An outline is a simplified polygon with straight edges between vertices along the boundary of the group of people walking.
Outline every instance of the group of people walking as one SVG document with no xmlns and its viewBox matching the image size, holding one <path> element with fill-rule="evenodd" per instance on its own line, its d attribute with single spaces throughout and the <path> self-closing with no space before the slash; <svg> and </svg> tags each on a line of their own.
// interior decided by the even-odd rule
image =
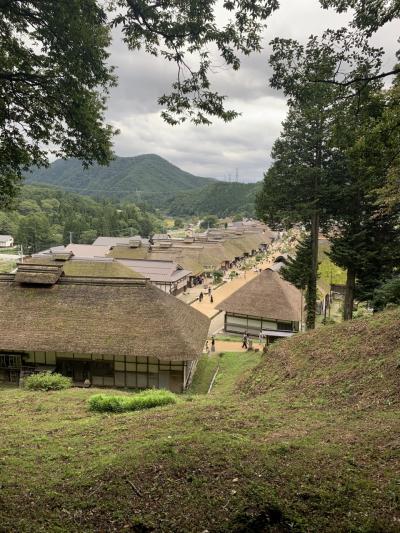
<svg viewBox="0 0 400 533">
<path fill-rule="evenodd" d="M 212 303 L 214 302 L 212 292 L 212 290 L 210 286 L 208 289 L 208 294 L 210 301 L 210 303 Z M 198 300 L 200 302 L 202 302 L 204 298 L 204 294 L 202 290 L 199 295 Z"/>
</svg>

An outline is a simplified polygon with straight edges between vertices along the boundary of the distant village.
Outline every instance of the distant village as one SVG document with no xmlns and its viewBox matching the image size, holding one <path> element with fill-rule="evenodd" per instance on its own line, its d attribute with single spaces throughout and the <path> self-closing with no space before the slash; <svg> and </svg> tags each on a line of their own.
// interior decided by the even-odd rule
<svg viewBox="0 0 400 533">
<path fill-rule="evenodd" d="M 281 277 L 279 271 L 285 259 L 278 253 L 280 236 L 258 221 L 245 220 L 226 224 L 224 228 L 212 228 L 198 234 L 189 227 L 184 238 L 166 234 L 156 234 L 149 238 L 100 236 L 90 245 L 72 243 L 47 249 L 20 259 L 14 271 L 0 275 L 0 380 L 17 383 L 23 376 L 44 371 L 56 371 L 72 378 L 75 384 L 139 389 L 164 388 L 176 392 L 183 392 L 191 383 L 198 360 L 204 352 L 216 349 L 215 334 L 222 332 L 235 335 L 253 349 L 253 340 L 261 343 L 259 348 L 282 337 L 290 336 L 302 329 L 303 305 L 301 292 Z M 2 235 L 0 239 L 3 249 L 13 246 L 13 236 Z"/>
</svg>

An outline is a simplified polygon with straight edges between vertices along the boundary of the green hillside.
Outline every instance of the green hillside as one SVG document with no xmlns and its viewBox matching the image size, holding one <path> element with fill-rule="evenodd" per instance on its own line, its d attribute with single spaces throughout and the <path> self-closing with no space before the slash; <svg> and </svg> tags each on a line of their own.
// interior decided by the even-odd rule
<svg viewBox="0 0 400 533">
<path fill-rule="evenodd" d="M 246 184 L 242 183 L 214 182 L 196 191 L 189 191 L 179 192 L 174 195 L 165 202 L 165 206 L 169 214 L 176 216 L 184 216 L 212 214 L 222 217 L 232 215 L 242 214 L 248 216 L 254 216 L 254 208 L 255 196 L 261 187 L 261 183 Z"/>
<path fill-rule="evenodd" d="M 48 169 L 36 169 L 26 176 L 27 183 L 35 183 L 55 186 L 68 191 L 90 196 L 129 200 L 142 203 L 158 208 L 173 216 L 185 216 L 214 214 L 220 217 L 241 213 L 250 216 L 254 215 L 254 198 L 261 184 L 228 183 L 196 176 L 182 170 L 157 155 L 150 154 L 133 157 L 118 157 L 107 167 L 95 165 L 85 170 L 79 161 L 74 159 L 54 161 Z"/>
<path fill-rule="evenodd" d="M 17 244 L 22 244 L 25 251 L 36 252 L 49 247 L 69 243 L 71 231 L 74 243 L 91 243 L 100 235 L 130 235 L 139 234 L 146 236 L 163 230 L 163 222 L 152 210 L 128 201 L 118 201 L 108 198 L 98 199 L 66 191 L 52 186 L 24 185 L 15 201 L 13 210 L 0 210 L 0 234 L 9 234 L 13 235 Z"/>
<path fill-rule="evenodd" d="M 0 529 L 9 532 L 48 531 L 69 532 L 130 531 L 135 532 L 286 533 L 398 533 L 400 520 L 399 395 L 400 313 L 400 309 L 307 333 L 276 343 L 264 357 L 257 353 L 226 354 L 214 357 L 221 367 L 211 395 L 183 395 L 179 404 L 140 412 L 115 415 L 91 413 L 86 402 L 95 390 L 76 389 L 47 393 L 7 388 L 0 389 L 0 488 Z"/>
<path fill-rule="evenodd" d="M 51 164 L 49 168 L 36 169 L 26 176 L 27 183 L 51 184 L 72 191 L 95 196 L 105 196 L 117 198 L 145 199 L 151 197 L 154 193 L 160 195 L 182 190 L 199 188 L 209 184 L 212 180 L 208 178 L 198 177 L 180 169 L 159 156 L 152 154 L 147 154 L 134 157 L 116 157 L 108 167 L 95 165 L 85 170 L 77 159 L 58 160 Z"/>
</svg>

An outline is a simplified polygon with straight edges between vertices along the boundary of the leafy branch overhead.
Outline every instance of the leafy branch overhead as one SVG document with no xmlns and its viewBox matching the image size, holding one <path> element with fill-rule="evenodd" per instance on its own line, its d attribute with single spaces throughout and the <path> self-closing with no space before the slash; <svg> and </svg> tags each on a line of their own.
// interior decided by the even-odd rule
<svg viewBox="0 0 400 533">
<path fill-rule="evenodd" d="M 113 19 L 113 26 L 122 26 L 123 38 L 131 50 L 143 49 L 154 56 L 160 56 L 177 65 L 177 79 L 173 84 L 171 93 L 160 96 L 159 103 L 165 107 L 162 116 L 169 124 L 178 124 L 189 119 L 197 124 L 210 124 L 209 116 L 217 116 L 229 122 L 237 116 L 236 112 L 225 108 L 225 96 L 211 90 L 210 75 L 216 67 L 213 62 L 213 57 L 218 54 L 225 63 L 235 70 L 240 68 L 240 54 L 248 55 L 261 50 L 261 41 L 266 19 L 279 7 L 279 2 L 275 0 L 252 1 L 244 0 L 224 1 L 222 5 L 216 0 L 183 0 L 161 1 L 135 0 L 117 0 L 112 5 L 112 10 L 116 7 L 122 12 Z M 219 19 L 226 21 L 218 23 Z"/>
<path fill-rule="evenodd" d="M 112 69 L 107 63 L 110 36 L 104 11 L 95 0 L 60 0 L 56 2 L 49 0 L 32 0 L 22 1 L 0 0 L 0 203 L 3 207 L 14 193 L 22 172 L 34 164 L 39 166 L 47 164 L 47 154 L 50 150 L 57 156 L 71 156 L 79 158 L 87 165 L 95 161 L 105 164 L 111 158 L 111 137 L 115 132 L 112 127 L 104 123 L 105 99 L 109 89 L 115 82 Z"/>
</svg>

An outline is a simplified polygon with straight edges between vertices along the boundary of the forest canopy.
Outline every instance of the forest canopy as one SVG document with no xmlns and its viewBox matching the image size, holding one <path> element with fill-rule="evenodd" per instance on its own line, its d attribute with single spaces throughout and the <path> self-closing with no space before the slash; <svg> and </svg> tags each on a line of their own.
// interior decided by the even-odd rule
<svg viewBox="0 0 400 533">
<path fill-rule="evenodd" d="M 0 211 L 0 234 L 10 234 L 14 236 L 16 242 L 24 247 L 24 253 L 33 253 L 52 246 L 66 244 L 70 242 L 70 231 L 74 243 L 91 243 L 100 235 L 112 236 L 133 235 L 139 234 L 145 236 L 162 231 L 162 222 L 153 212 L 129 202 L 120 202 L 108 199 L 97 200 L 49 187 L 44 187 L 27 185 L 22 188 L 15 210 L 7 211 Z"/>
</svg>

